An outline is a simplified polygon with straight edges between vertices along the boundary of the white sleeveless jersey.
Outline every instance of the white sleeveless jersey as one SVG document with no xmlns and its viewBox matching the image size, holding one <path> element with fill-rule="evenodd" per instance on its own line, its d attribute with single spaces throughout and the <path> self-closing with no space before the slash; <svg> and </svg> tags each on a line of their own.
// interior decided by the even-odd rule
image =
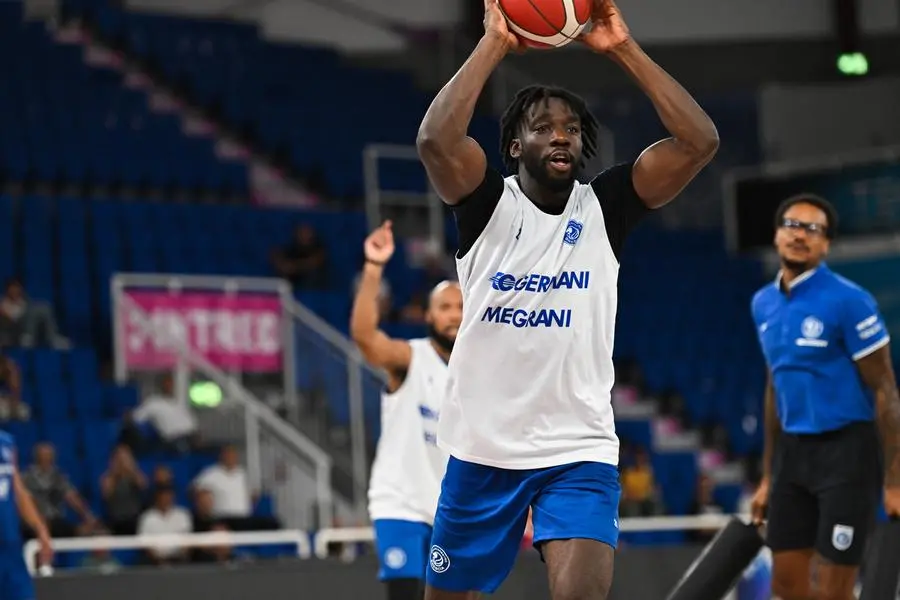
<svg viewBox="0 0 900 600">
<path fill-rule="evenodd" d="M 600 203 L 591 185 L 576 183 L 563 215 L 544 214 L 524 195 L 514 177 L 509 177 L 489 222 L 470 250 L 456 263 L 464 301 L 464 315 L 449 365 L 448 389 L 439 427 L 439 445 L 460 460 L 509 469 L 541 468 L 582 461 L 618 464 L 618 444 L 611 405 L 611 390 L 615 379 L 612 356 L 617 303 L 618 261 L 608 238 Z"/>
<path fill-rule="evenodd" d="M 404 381 L 396 393 L 382 393 L 381 414 L 381 432 L 372 469 L 368 495 L 370 520 L 395 519 L 433 524 L 441 483 L 447 464 L 447 454 L 436 445 L 438 419 L 446 389 L 448 372 L 447 365 L 433 347 L 429 339 L 414 339 L 409 341 L 411 349 L 411 361 Z"/>
</svg>

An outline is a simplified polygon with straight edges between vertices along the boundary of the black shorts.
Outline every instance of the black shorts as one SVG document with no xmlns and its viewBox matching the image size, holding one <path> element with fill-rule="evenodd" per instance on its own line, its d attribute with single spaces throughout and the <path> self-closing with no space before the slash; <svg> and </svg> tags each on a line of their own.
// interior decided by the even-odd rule
<svg viewBox="0 0 900 600">
<path fill-rule="evenodd" d="M 837 431 L 813 435 L 781 434 L 774 452 L 768 512 L 767 544 L 774 551 L 813 549 L 828 560 L 840 565 L 858 565 L 861 561 L 868 533 L 874 525 L 882 491 L 882 464 L 877 432 L 874 422 L 853 423 Z"/>
</svg>

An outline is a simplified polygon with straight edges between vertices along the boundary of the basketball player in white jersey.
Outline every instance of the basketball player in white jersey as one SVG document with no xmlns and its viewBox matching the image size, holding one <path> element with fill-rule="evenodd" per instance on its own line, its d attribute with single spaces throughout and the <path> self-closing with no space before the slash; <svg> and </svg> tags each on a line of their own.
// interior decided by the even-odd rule
<svg viewBox="0 0 900 600">
<path fill-rule="evenodd" d="M 434 516 L 440 491 L 440 483 L 446 469 L 447 455 L 436 444 L 438 418 L 447 383 L 447 364 L 462 317 L 462 295 L 458 284 L 449 282 L 440 283 L 431 293 L 426 317 L 429 329 L 429 338 L 406 340 L 392 339 L 378 328 L 379 314 L 378 299 L 384 266 L 395 251 L 390 221 L 386 222 L 366 239 L 364 248 L 366 261 L 355 300 L 351 320 L 351 335 L 369 364 L 388 372 L 388 385 L 382 396 L 381 433 L 371 474 L 369 494 L 369 512 L 376 534 L 376 545 L 381 566 L 379 576 L 386 584 L 389 600 L 421 600 Z"/>
<path fill-rule="evenodd" d="M 594 0 L 591 30 L 579 38 L 588 48 L 617 62 L 648 96 L 671 137 L 653 144 L 632 162 L 615 166 L 582 184 L 576 177 L 583 160 L 596 154 L 598 125 L 582 99 L 565 90 L 536 86 L 521 90 L 501 119 L 501 152 L 511 176 L 505 179 L 488 165 L 483 149 L 465 134 L 479 95 L 493 70 L 518 43 L 494 0 L 485 0 L 485 34 L 466 63 L 434 99 L 420 127 L 417 146 L 435 190 L 453 210 L 459 234 L 457 266 L 466 309 L 449 368 L 449 383 L 439 425 L 438 442 L 450 455 L 434 526 L 426 595 L 427 600 L 457 600 L 495 591 L 511 570 L 530 507 L 532 511 L 534 543 L 546 561 L 553 599 L 603 600 L 608 596 L 618 535 L 618 446 L 610 400 L 614 377 L 612 357 L 617 297 L 618 259 L 626 236 L 644 214 L 672 200 L 712 158 L 718 147 L 717 128 L 689 94 L 643 52 L 631 37 L 616 6 L 608 0 Z"/>
</svg>

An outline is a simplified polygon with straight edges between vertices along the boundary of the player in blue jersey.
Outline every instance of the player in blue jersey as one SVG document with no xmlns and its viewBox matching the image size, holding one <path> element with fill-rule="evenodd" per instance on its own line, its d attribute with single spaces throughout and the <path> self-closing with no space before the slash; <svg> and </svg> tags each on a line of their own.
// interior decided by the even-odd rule
<svg viewBox="0 0 900 600">
<path fill-rule="evenodd" d="M 16 464 L 17 454 L 13 437 L 0 429 L 0 600 L 34 600 L 35 596 L 33 584 L 23 556 L 20 528 L 20 518 L 32 528 L 41 545 L 39 559 L 41 565 L 50 565 L 52 558 L 52 552 L 49 531 L 37 509 L 30 494 L 20 478 Z"/>
<path fill-rule="evenodd" d="M 766 393 L 764 479 L 753 500 L 754 519 L 760 523 L 768 510 L 767 542 L 773 552 L 773 593 L 782 600 L 851 599 L 868 532 L 874 522 L 881 495 L 889 515 L 900 516 L 900 403 L 889 350 L 889 335 L 873 297 L 865 290 L 829 270 L 823 262 L 835 233 L 837 216 L 831 204 L 810 194 L 787 199 L 777 210 L 775 244 L 783 266 L 775 282 L 765 286 L 753 297 L 752 314 L 770 373 Z"/>
</svg>

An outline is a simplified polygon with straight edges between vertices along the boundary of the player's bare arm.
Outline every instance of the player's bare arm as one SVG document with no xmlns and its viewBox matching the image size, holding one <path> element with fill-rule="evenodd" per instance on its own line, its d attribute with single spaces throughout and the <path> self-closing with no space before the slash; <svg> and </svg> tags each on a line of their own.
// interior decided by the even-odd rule
<svg viewBox="0 0 900 600">
<path fill-rule="evenodd" d="M 510 50 L 519 46 L 516 37 L 509 32 L 506 21 L 495 0 L 485 0 L 485 33 L 473 52 L 461 68 L 436 96 L 425 115 L 417 136 L 417 148 L 432 185 L 445 204 L 454 205 L 474 191 L 483 181 L 487 163 L 484 151 L 476 141 L 468 136 L 467 132 L 478 99 L 490 75 Z"/>
<path fill-rule="evenodd" d="M 368 236 L 364 243 L 365 261 L 355 298 L 351 315 L 350 332 L 352 338 L 367 361 L 373 366 L 386 370 L 390 376 L 392 388 L 396 389 L 402 379 L 397 374 L 407 371 L 411 358 L 411 349 L 406 341 L 392 338 L 379 328 L 380 302 L 380 293 L 384 267 L 394 252 L 394 243 L 390 220 L 386 222 Z"/>
<path fill-rule="evenodd" d="M 13 484 L 17 507 L 22 520 L 31 528 L 41 545 L 40 558 L 42 564 L 50 564 L 52 560 L 51 538 L 46 523 L 38 511 L 30 493 L 22 481 L 17 469 L 13 474 Z"/>
<path fill-rule="evenodd" d="M 775 393 L 772 375 L 768 373 L 764 396 L 764 447 L 762 464 L 763 474 L 761 483 L 753 497 L 751 505 L 753 521 L 758 524 L 764 520 L 768 499 L 769 488 L 774 452 L 774 448 L 781 433 L 781 427 L 776 410 L 775 401 Z"/>
<path fill-rule="evenodd" d="M 686 90 L 648 56 L 632 38 L 616 4 L 610 0 L 594 0 L 591 31 L 581 36 L 581 41 L 593 50 L 605 54 L 622 67 L 651 100 L 663 124 L 671 136 L 652 145 L 641 154 L 635 164 L 632 177 L 635 190 L 648 207 L 657 208 L 674 199 L 714 156 L 719 146 L 718 134 L 714 123 Z"/>
<path fill-rule="evenodd" d="M 887 344 L 869 355 L 859 359 L 857 363 L 862 379 L 875 395 L 877 422 L 881 438 L 885 468 L 885 508 L 889 515 L 900 516 L 900 399 L 891 360 L 890 346 Z"/>
</svg>

